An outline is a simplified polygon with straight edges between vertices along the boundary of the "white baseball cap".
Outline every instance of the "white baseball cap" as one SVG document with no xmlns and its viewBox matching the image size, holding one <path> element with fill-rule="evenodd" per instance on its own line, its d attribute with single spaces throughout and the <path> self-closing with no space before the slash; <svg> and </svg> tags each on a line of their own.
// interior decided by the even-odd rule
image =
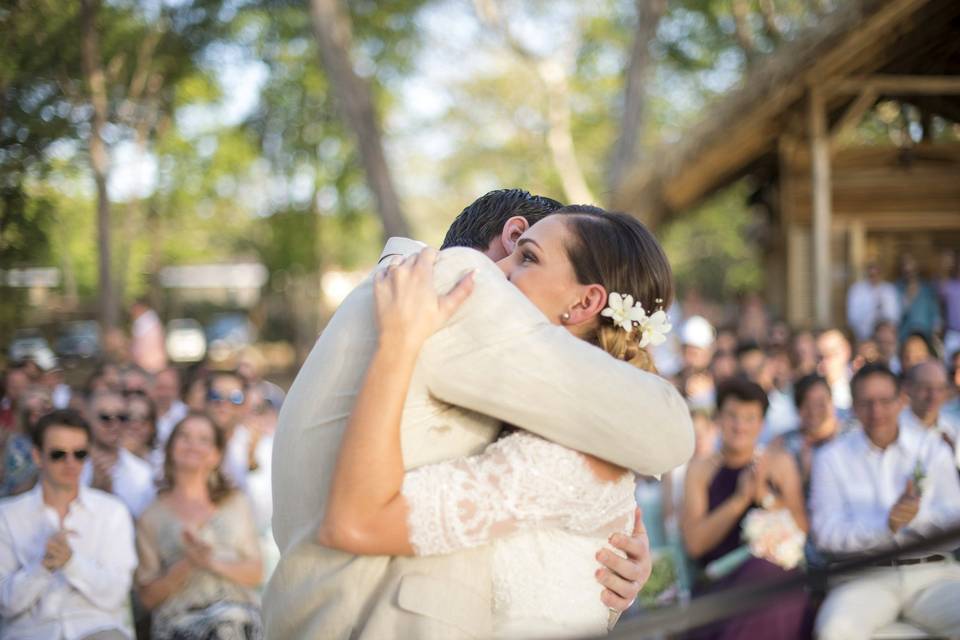
<svg viewBox="0 0 960 640">
<path fill-rule="evenodd" d="M 708 348 L 713 345 L 715 338 L 715 331 L 710 322 L 701 316 L 691 316 L 684 324 L 681 333 L 681 344 L 702 348 Z"/>
</svg>

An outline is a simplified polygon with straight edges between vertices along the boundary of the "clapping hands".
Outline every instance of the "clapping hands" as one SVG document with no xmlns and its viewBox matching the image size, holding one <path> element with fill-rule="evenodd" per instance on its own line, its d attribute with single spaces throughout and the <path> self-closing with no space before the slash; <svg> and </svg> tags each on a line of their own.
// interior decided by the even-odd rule
<svg viewBox="0 0 960 640">
<path fill-rule="evenodd" d="M 196 568 L 212 571 L 212 565 L 213 561 L 212 554 L 213 549 L 209 544 L 200 539 L 198 535 L 189 529 L 183 529 L 182 538 L 185 558 Z"/>
<path fill-rule="evenodd" d="M 45 548 L 42 560 L 42 565 L 49 571 L 55 571 L 65 566 L 72 556 L 72 550 L 67 540 L 67 535 L 75 533 L 71 530 L 61 529 L 48 538 Z"/>
</svg>

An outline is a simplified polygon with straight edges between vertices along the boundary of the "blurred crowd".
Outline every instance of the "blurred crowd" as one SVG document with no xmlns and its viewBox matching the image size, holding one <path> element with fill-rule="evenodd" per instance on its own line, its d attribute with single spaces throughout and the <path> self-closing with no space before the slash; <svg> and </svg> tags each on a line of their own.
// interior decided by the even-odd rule
<svg viewBox="0 0 960 640">
<path fill-rule="evenodd" d="M 183 369 L 170 366 L 165 358 L 162 326 L 154 310 L 140 303 L 132 309 L 129 339 L 114 341 L 105 360 L 96 364 L 81 384 L 67 385 L 62 365 L 48 352 L 6 365 L 0 389 L 0 517 L 0 637 L 33 638 L 182 638 L 262 638 L 259 592 L 278 556 L 270 530 L 272 503 L 270 484 L 272 438 L 284 391 L 262 378 L 263 362 L 253 348 L 238 353 L 231 369 L 213 369 L 202 363 Z"/>
<path fill-rule="evenodd" d="M 73 386 L 54 355 L 43 353 L 6 364 L 0 388 L 0 629 L 0 637 L 139 638 L 261 637 L 258 592 L 278 558 L 270 530 L 272 438 L 284 391 L 263 378 L 263 362 L 253 348 L 239 352 L 229 368 L 171 366 L 166 360 L 162 322 L 148 305 L 132 308 L 128 333 L 107 337 L 104 356 Z M 661 373 L 675 383 L 689 403 L 697 435 L 695 458 L 658 481 L 640 480 L 637 490 L 656 558 L 671 557 L 675 575 L 663 599 L 690 597 L 803 569 L 743 551 L 745 518 L 754 510 L 783 511 L 806 539 L 801 553 L 807 566 L 824 566 L 838 559 L 905 544 L 960 521 L 960 272 L 935 282 L 923 282 L 911 257 L 905 256 L 898 282 L 885 282 L 875 264 L 848 292 L 847 327 L 799 331 L 771 317 L 759 296 L 745 298 L 725 324 L 709 306 L 690 296 L 670 311 L 675 331 L 652 354 Z M 816 595 L 801 594 L 702 631 L 696 637 L 870 637 L 873 630 L 897 620 L 943 636 L 960 635 L 957 609 L 943 604 L 960 600 L 960 571 L 950 548 L 899 559 Z"/>
<path fill-rule="evenodd" d="M 749 297 L 736 309 L 733 322 L 717 327 L 702 315 L 682 316 L 678 307 L 672 311 L 675 335 L 654 354 L 661 373 L 671 378 L 689 403 L 698 439 L 694 459 L 659 482 L 641 481 L 637 493 L 657 556 L 672 558 L 678 580 L 663 596 L 685 598 L 813 567 L 822 567 L 849 557 L 898 547 L 960 525 L 960 277 L 955 261 L 947 277 L 936 283 L 920 280 L 914 259 L 904 255 L 900 281 L 884 282 L 877 264 L 868 266 L 866 278 L 848 289 L 848 327 L 793 331 L 786 323 L 771 319 L 759 297 Z M 952 604 L 960 600 L 960 564 L 955 562 L 956 542 L 951 548 L 927 551 L 886 563 L 864 577 L 829 585 L 820 593 L 784 598 L 775 605 L 704 630 L 695 637 L 732 638 L 867 638 L 892 623 L 915 626 L 912 637 L 954 637 L 960 634 L 960 615 Z M 785 511 L 805 540 L 800 568 L 757 553 L 746 533 L 748 516 L 756 510 Z"/>
</svg>

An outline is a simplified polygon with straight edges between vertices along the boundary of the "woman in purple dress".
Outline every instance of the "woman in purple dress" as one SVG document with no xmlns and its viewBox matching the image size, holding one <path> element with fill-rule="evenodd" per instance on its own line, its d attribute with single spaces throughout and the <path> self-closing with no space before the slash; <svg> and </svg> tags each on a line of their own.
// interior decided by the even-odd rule
<svg viewBox="0 0 960 640">
<path fill-rule="evenodd" d="M 682 533 L 687 552 L 701 569 L 730 552 L 742 546 L 741 523 L 750 509 L 759 504 L 787 509 L 799 528 L 806 532 L 808 526 L 805 511 L 801 475 L 791 455 L 783 450 L 771 451 L 762 456 L 757 456 L 756 445 L 768 404 L 765 392 L 757 385 L 744 379 L 732 379 L 720 384 L 717 393 L 718 419 L 722 435 L 721 451 L 707 458 L 691 462 L 686 479 L 682 519 Z M 725 640 L 760 638 L 788 640 L 810 636 L 807 593 L 801 591 L 781 598 L 761 609 L 740 615 L 699 630 L 692 638 Z M 714 582 L 705 582 L 694 589 L 694 596 L 786 576 L 788 572 L 779 566 L 759 558 L 751 557 L 728 575 Z"/>
</svg>

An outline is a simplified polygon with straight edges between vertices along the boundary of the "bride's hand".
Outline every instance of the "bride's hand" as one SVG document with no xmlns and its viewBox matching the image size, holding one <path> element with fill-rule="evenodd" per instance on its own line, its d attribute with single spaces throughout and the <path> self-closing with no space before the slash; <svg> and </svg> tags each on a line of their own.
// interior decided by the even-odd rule
<svg viewBox="0 0 960 640">
<path fill-rule="evenodd" d="M 403 347 L 418 350 L 424 341 L 443 325 L 472 292 L 474 283 L 473 271 L 466 275 L 445 295 L 437 295 L 433 281 L 433 269 L 438 257 L 437 250 L 428 248 L 401 261 L 396 261 L 378 273 L 374 283 L 377 322 L 380 329 L 381 344 L 388 343 L 393 347 Z"/>
</svg>

